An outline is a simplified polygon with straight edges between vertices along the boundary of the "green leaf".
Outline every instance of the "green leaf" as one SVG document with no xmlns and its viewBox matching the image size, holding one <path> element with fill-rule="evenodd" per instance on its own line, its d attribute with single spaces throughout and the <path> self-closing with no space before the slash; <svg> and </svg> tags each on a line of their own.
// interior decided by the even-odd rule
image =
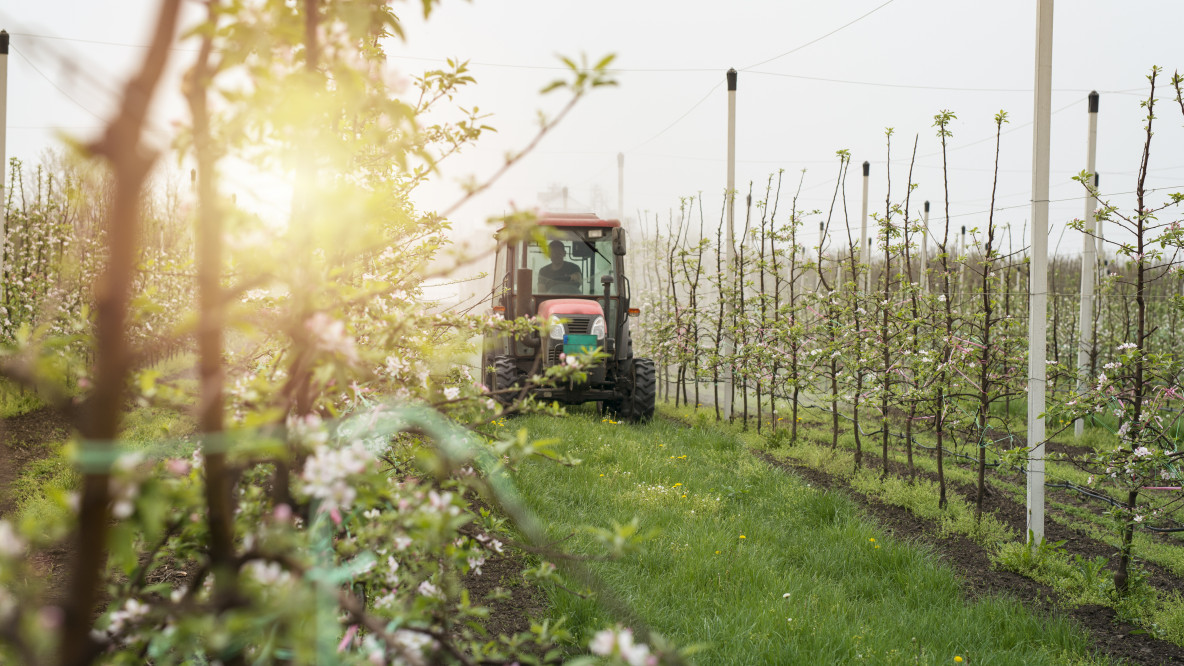
<svg viewBox="0 0 1184 666">
<path fill-rule="evenodd" d="M 594 69 L 598 70 L 602 70 L 606 68 L 615 60 L 616 54 L 608 54 L 598 61 L 594 67 Z"/>
</svg>

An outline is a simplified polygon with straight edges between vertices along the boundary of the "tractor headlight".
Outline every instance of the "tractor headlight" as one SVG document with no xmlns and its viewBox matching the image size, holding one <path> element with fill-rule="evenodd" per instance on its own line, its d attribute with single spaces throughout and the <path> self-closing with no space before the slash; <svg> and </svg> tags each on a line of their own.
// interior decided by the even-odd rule
<svg viewBox="0 0 1184 666">
<path fill-rule="evenodd" d="M 590 334 L 595 335 L 597 339 L 601 340 L 605 338 L 607 330 L 605 319 L 601 316 L 597 316 L 593 322 L 590 329 Z"/>
<path fill-rule="evenodd" d="M 565 328 L 558 318 L 552 317 L 550 322 L 551 326 L 549 332 L 549 336 L 552 340 L 560 342 L 564 341 L 565 332 Z"/>
</svg>

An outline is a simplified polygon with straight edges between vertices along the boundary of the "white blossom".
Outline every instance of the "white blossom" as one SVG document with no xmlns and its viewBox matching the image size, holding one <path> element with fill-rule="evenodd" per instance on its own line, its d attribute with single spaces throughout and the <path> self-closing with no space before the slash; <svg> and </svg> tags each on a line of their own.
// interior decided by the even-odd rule
<svg viewBox="0 0 1184 666">
<path fill-rule="evenodd" d="M 444 597 L 438 587 L 429 581 L 426 580 L 421 582 L 417 588 L 418 593 L 422 596 L 427 597 L 441 599 Z"/>
<path fill-rule="evenodd" d="M 645 666 L 656 663 L 656 659 L 651 655 L 648 646 L 643 643 L 634 643 L 632 629 L 626 628 L 606 629 L 597 633 L 590 642 L 589 648 L 592 653 L 601 656 L 615 656 L 622 659 L 631 666 Z"/>
<path fill-rule="evenodd" d="M 109 635 L 117 635 L 123 632 L 124 628 L 128 625 L 146 616 L 151 608 L 149 605 L 145 604 L 134 598 L 128 598 L 121 609 L 114 612 L 110 615 L 110 623 L 107 630 Z"/>
<path fill-rule="evenodd" d="M 253 560 L 247 564 L 245 568 L 260 584 L 269 587 L 289 581 L 291 577 L 290 573 L 285 570 L 277 562 L 264 562 L 257 560 Z"/>
<path fill-rule="evenodd" d="M 347 333 L 344 321 L 334 319 L 321 311 L 309 317 L 305 322 L 305 327 L 311 337 L 315 349 L 324 352 L 338 354 L 351 364 L 356 363 L 358 359 L 354 338 Z"/>
<path fill-rule="evenodd" d="M 11 557 L 19 557 L 24 553 L 25 547 L 25 543 L 16 532 L 11 524 L 6 520 L 0 519 L 0 555 Z"/>
<path fill-rule="evenodd" d="M 425 650 L 434 650 L 436 643 L 434 639 L 423 633 L 400 629 L 393 634 L 393 641 L 403 648 L 400 659 L 396 659 L 395 664 L 405 663 L 414 666 L 419 666 L 427 663 L 424 657 Z"/>
<path fill-rule="evenodd" d="M 336 450 L 325 445 L 318 446 L 314 454 L 306 461 L 301 477 L 304 482 L 301 490 L 309 496 L 323 500 L 329 509 L 337 508 L 349 509 L 358 493 L 349 480 L 350 476 L 363 474 L 367 469 L 374 458 L 360 441 L 355 441 L 348 446 Z"/>
</svg>

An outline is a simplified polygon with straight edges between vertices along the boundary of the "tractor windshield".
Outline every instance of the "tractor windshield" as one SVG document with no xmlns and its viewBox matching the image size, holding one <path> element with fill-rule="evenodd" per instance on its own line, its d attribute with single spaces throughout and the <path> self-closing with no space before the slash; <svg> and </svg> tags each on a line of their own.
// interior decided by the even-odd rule
<svg viewBox="0 0 1184 666">
<path fill-rule="evenodd" d="M 534 289 L 538 294 L 562 294 L 595 296 L 604 294 L 600 278 L 605 275 L 612 275 L 615 279 L 611 239 L 606 235 L 588 239 L 581 233 L 570 232 L 562 234 L 543 245 L 531 242 L 527 256 L 528 267 L 532 269 L 536 283 Z"/>
</svg>

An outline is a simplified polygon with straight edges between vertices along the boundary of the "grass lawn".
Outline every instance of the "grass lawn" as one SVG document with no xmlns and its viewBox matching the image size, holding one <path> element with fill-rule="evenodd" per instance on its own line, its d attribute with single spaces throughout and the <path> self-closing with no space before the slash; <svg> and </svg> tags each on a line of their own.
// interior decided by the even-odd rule
<svg viewBox="0 0 1184 666">
<path fill-rule="evenodd" d="M 712 426 L 686 427 L 662 420 L 644 426 L 614 425 L 586 411 L 564 419 L 529 417 L 510 422 L 509 428 L 525 427 L 534 438 L 555 437 L 563 441 L 557 448 L 584 461 L 573 468 L 540 461 L 523 465 L 516 477 L 524 496 L 556 539 L 575 552 L 595 553 L 594 538 L 581 528 L 639 520 L 641 531 L 657 531 L 642 553 L 590 565 L 610 593 L 629 605 L 650 628 L 682 646 L 701 646 L 693 660 L 703 664 L 774 664 L 864 661 L 875 663 L 955 663 L 956 656 L 970 664 L 1100 663 L 1090 656 L 1087 637 L 1066 622 L 1037 616 L 1015 601 L 1000 599 L 964 600 L 953 573 L 923 549 L 892 540 L 844 497 L 820 490 L 755 458 L 737 438 Z M 555 586 L 551 591 L 554 616 L 565 615 L 583 637 L 614 620 L 594 598 L 582 599 Z"/>
</svg>

